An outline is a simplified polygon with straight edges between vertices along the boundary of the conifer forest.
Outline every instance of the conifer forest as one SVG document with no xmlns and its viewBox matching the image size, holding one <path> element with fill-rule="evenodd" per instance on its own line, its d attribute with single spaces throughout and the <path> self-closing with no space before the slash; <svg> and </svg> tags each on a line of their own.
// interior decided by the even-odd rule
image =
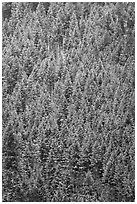
<svg viewBox="0 0 137 204">
<path fill-rule="evenodd" d="M 129 2 L 50 2 L 2 2 L 2 9 L 2 196 L 3 202 L 135 202 L 135 197 L 135 2 Z"/>
</svg>

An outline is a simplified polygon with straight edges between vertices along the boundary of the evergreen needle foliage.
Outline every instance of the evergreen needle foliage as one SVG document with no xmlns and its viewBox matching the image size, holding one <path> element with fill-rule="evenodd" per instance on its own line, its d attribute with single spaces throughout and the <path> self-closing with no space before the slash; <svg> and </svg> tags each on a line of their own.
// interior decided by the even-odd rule
<svg viewBox="0 0 137 204">
<path fill-rule="evenodd" d="M 3 164 L 2 168 L 3 174 L 3 201 L 8 202 L 119 202 L 135 201 L 135 3 L 129 2 L 122 3 L 66 2 L 43 3 L 8 2 L 2 4 L 2 78 L 2 118 Z"/>
</svg>

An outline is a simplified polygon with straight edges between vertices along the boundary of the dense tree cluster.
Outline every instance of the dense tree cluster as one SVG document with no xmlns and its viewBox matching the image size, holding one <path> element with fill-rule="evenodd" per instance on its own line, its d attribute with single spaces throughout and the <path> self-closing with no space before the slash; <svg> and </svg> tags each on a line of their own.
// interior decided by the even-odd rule
<svg viewBox="0 0 137 204">
<path fill-rule="evenodd" d="M 2 33 L 3 37 L 2 46 L 2 102 L 3 108 L 2 115 L 3 137 L 3 201 L 10 202 L 51 202 L 74 201 L 83 202 L 88 201 L 113 202 L 134 201 L 135 197 L 135 85 L 135 3 L 80 3 L 64 2 L 52 3 L 35 3 L 15 2 L 13 3 L 3 3 L 2 10 L 3 15 L 2 26 Z"/>
</svg>

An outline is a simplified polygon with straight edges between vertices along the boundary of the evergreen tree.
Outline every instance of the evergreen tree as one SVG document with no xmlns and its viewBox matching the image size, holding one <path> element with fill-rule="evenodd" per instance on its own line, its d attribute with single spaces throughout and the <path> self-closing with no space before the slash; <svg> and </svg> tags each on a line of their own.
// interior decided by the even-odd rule
<svg viewBox="0 0 137 204">
<path fill-rule="evenodd" d="M 2 75 L 2 150 L 3 154 L 2 163 L 3 201 L 8 202 L 97 202 L 130 202 L 135 200 L 135 44 L 135 4 L 131 2 L 125 3 L 64 2 L 15 2 L 2 4 Z"/>
</svg>

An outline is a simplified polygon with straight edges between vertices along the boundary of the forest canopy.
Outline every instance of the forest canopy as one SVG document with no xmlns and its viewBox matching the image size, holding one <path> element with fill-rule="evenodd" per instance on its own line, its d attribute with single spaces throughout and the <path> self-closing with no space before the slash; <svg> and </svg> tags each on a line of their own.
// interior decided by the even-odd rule
<svg viewBox="0 0 137 204">
<path fill-rule="evenodd" d="M 135 202 L 135 3 L 129 2 L 119 3 L 69 2 L 4 2 L 2 6 L 2 143 L 2 164 L 2 193 L 3 202 L 110 202 Z"/>
</svg>

